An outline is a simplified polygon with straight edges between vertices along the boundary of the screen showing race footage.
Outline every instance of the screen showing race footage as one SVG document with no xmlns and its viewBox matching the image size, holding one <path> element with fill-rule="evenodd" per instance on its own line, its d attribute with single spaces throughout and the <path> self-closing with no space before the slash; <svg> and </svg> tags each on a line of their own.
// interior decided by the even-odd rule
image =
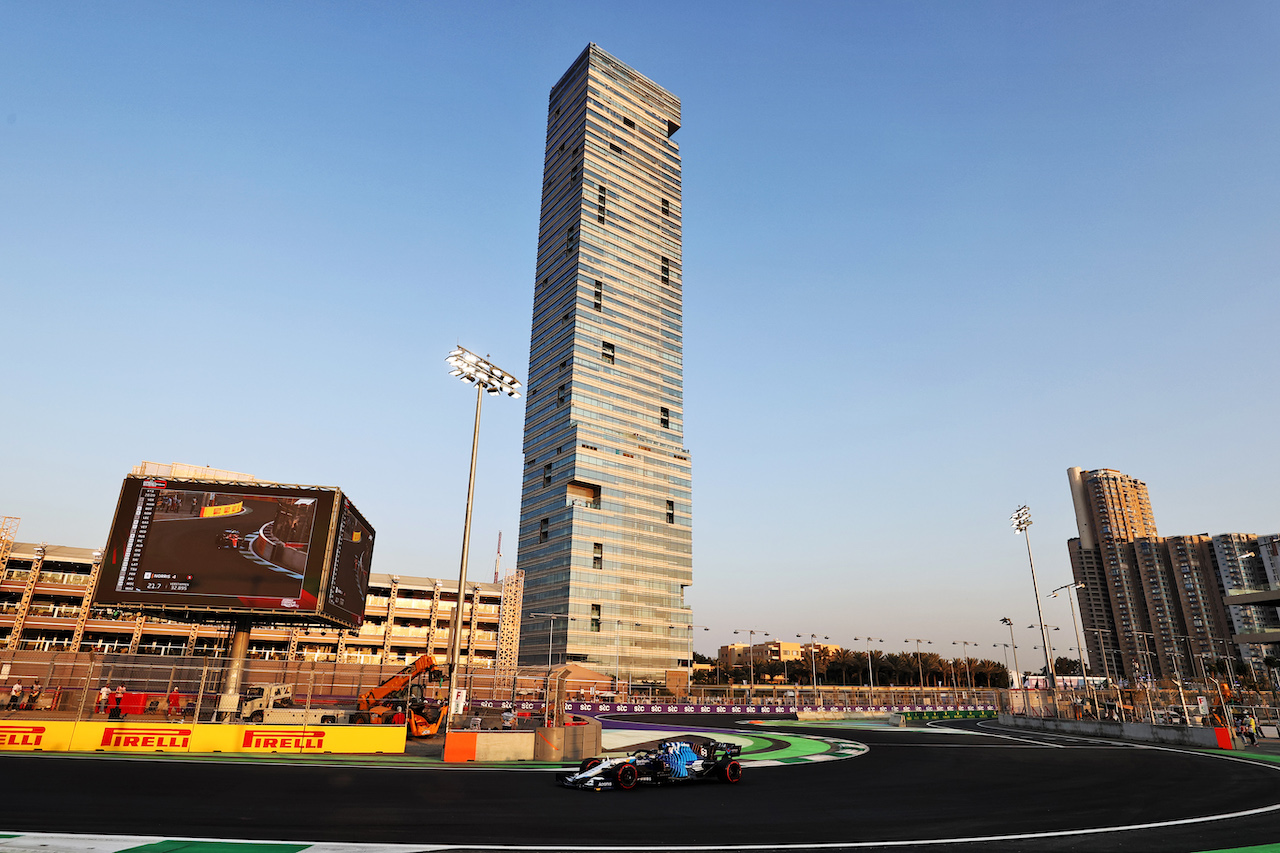
<svg viewBox="0 0 1280 853">
<path fill-rule="evenodd" d="M 343 497 L 337 529 L 335 556 L 322 611 L 335 619 L 356 627 L 362 624 L 370 574 L 375 532 L 349 500 Z"/>
<path fill-rule="evenodd" d="M 147 603 L 173 606 L 224 606 L 234 609 L 274 609 L 297 612 L 315 611 L 332 513 L 333 491 L 242 485 L 219 485 L 187 481 L 130 478 L 126 480 L 95 599 L 107 603 Z"/>
</svg>

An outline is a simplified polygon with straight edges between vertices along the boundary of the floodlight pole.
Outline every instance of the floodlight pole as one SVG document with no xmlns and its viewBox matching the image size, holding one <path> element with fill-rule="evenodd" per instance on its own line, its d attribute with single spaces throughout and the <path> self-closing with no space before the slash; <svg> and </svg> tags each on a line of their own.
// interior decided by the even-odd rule
<svg viewBox="0 0 1280 853">
<path fill-rule="evenodd" d="M 448 662 L 449 672 L 448 695 L 448 706 L 446 712 L 446 725 L 452 722 L 454 697 L 457 684 L 457 674 L 461 648 L 462 616 L 469 552 L 469 544 L 473 502 L 481 409 L 484 390 L 483 385 L 477 384 L 473 438 L 471 450 L 468 487 L 464 520 L 464 532 L 459 574 L 457 600 L 453 617 L 451 618 L 450 647 Z"/>
<path fill-rule="evenodd" d="M 448 694 L 448 702 L 441 727 L 447 733 L 452 720 L 454 699 L 461 647 L 461 638 L 469 548 L 482 398 L 485 392 L 493 394 L 505 393 L 512 397 L 518 397 L 519 382 L 487 360 L 459 346 L 452 351 L 446 360 L 453 369 L 450 374 L 475 385 L 477 393 L 467 495 L 464 521 L 464 532 L 455 610 L 451 619 Z"/>
<path fill-rule="evenodd" d="M 1045 670 L 1047 675 L 1054 715 L 1057 716 L 1056 695 L 1056 680 L 1047 632 L 1043 620 L 1042 608 L 1034 566 L 1034 562 L 1029 537 L 1029 528 L 1032 523 L 1029 507 L 1023 505 L 1018 508 L 1011 518 L 1012 525 L 1017 532 L 1024 535 L 1027 549 L 1034 594 L 1037 608 L 1037 618 L 1041 632 L 1046 664 Z"/>
</svg>

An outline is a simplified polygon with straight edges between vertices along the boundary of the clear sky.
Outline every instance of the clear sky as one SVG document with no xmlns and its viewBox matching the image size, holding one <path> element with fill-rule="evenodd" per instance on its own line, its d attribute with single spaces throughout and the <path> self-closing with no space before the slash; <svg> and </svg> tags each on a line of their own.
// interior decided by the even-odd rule
<svg viewBox="0 0 1280 853">
<path fill-rule="evenodd" d="M 22 516 L 19 540 L 92 547 L 104 543 L 122 477 L 140 460 L 214 465 L 280 481 L 343 486 L 379 531 L 374 571 L 457 577 L 473 400 L 442 361 L 457 342 L 525 377 L 548 89 L 593 40 L 683 99 L 686 443 L 694 458 L 694 618 L 701 652 L 733 640 L 734 628 L 851 638 L 929 638 L 946 655 L 954 641 L 1007 642 L 999 617 L 1010 615 L 1029 648 L 1035 609 L 1024 547 L 1006 519 L 1027 502 L 1042 591 L 1070 581 L 1065 541 L 1076 533 L 1065 469 L 1114 467 L 1148 482 L 1161 533 L 1280 532 L 1277 368 L 1280 355 L 1280 6 L 1274 3 L 715 3 L 1 3 L 0 35 L 0 369 L 6 401 L 0 435 L 0 515 Z M 470 576 L 491 580 L 498 531 L 512 566 L 518 520 L 523 400 L 490 399 L 484 407 Z M 1047 603 L 1045 620 L 1069 628 L 1062 598 Z"/>
</svg>

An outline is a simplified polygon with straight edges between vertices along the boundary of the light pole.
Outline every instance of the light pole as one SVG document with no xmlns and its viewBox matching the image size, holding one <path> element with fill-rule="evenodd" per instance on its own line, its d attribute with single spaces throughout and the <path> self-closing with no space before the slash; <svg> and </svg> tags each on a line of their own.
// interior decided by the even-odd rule
<svg viewBox="0 0 1280 853">
<path fill-rule="evenodd" d="M 759 631 L 756 629 L 735 629 L 733 634 L 737 635 L 745 631 L 749 635 L 748 652 L 750 679 L 750 685 L 747 692 L 748 704 L 753 699 L 754 693 L 754 640 L 754 633 L 758 632 L 767 637 L 771 635 L 767 632 Z"/>
<path fill-rule="evenodd" d="M 1009 670 L 1009 655 L 1008 655 L 1010 644 L 1000 643 L 996 643 L 992 644 L 992 648 L 1003 647 L 1003 657 L 1007 673 Z"/>
<path fill-rule="evenodd" d="M 967 645 L 973 644 L 976 648 L 978 643 L 970 643 L 966 641 L 953 641 L 953 645 L 958 644 L 962 644 L 962 654 L 964 659 L 969 687 L 971 692 L 975 689 L 973 682 L 970 664 L 967 655 Z"/>
<path fill-rule="evenodd" d="M 455 698 L 461 637 L 461 624 L 468 565 L 469 547 L 482 398 L 485 393 L 495 396 L 502 394 L 518 399 L 521 385 L 515 378 L 486 360 L 458 345 L 445 360 L 452 367 L 449 374 L 475 386 L 477 392 L 467 496 L 464 520 L 464 530 L 457 597 L 457 605 L 451 624 L 449 667 L 449 702 L 444 729 L 447 734 L 455 703 L 461 708 L 461 697 Z"/>
<path fill-rule="evenodd" d="M 925 687 L 920 646 L 921 643 L 932 644 L 932 641 L 909 638 L 903 642 L 914 642 L 917 647 L 917 659 L 920 676 L 921 704 L 923 704 L 924 692 Z"/>
<path fill-rule="evenodd" d="M 705 632 L 710 630 L 709 626 L 697 625 L 688 625 L 689 632 L 688 636 L 689 648 L 688 662 L 689 666 L 689 674 L 690 696 L 693 681 L 694 669 L 694 662 L 693 639 L 695 628 L 702 628 Z"/>
<path fill-rule="evenodd" d="M 818 690 L 816 666 L 815 651 L 816 640 L 819 635 L 811 634 L 810 652 L 811 664 L 811 685 L 817 697 L 817 702 L 820 707 L 822 704 L 822 697 Z M 796 638 L 801 638 L 804 636 L 797 633 Z M 829 636 L 823 636 L 823 640 L 828 640 Z"/>
<path fill-rule="evenodd" d="M 874 698 L 873 693 L 875 686 L 875 680 L 872 656 L 872 642 L 884 642 L 883 638 L 866 637 L 861 639 L 865 640 L 867 644 L 867 656 L 869 680 L 868 685 L 868 705 L 874 705 Z M 861 638 L 854 637 L 855 642 Z"/>
<path fill-rule="evenodd" d="M 1081 631 L 1074 605 L 1074 595 L 1070 592 L 1066 597 L 1070 607 L 1072 618 L 1072 625 L 1076 635 L 1080 663 L 1081 675 L 1088 695 L 1094 703 L 1096 711 L 1096 700 L 1088 680 L 1081 636 Z M 1062 590 L 1073 590 L 1086 588 L 1085 584 L 1072 582 L 1056 588 L 1050 593 L 1050 597 L 1057 597 Z"/>
<path fill-rule="evenodd" d="M 1051 661 L 1054 653 L 1050 640 L 1046 639 L 1048 646 L 1035 648 L 1044 648 Z M 1056 674 L 1052 665 L 1048 667 L 1049 676 L 1051 679 L 1050 684 L 1056 686 Z M 1046 624 L 1040 625 L 1044 630 L 1043 637 L 1049 637 L 1047 629 L 1060 630 L 1060 627 Z M 1028 625 L 1028 629 L 1037 627 L 1034 625 Z"/>
<path fill-rule="evenodd" d="M 1045 650 L 1046 658 L 1046 671 L 1048 675 L 1050 690 L 1056 689 L 1056 680 L 1047 635 L 1043 621 L 1041 604 L 1035 572 L 1032 552 L 1029 540 L 1029 528 L 1032 523 L 1029 508 L 1025 505 L 1019 507 L 1011 517 L 1011 523 L 1015 530 L 1024 535 L 1027 549 L 1037 609 L 1037 614 Z M 1055 717 L 1056 715 L 1056 701 L 1055 703 Z"/>
<path fill-rule="evenodd" d="M 1017 654 L 1017 647 L 1011 618 L 1007 617 L 1002 617 L 999 621 L 1004 624 L 1009 628 L 1013 651 L 1014 667 L 1017 680 L 1023 691 L 1023 711 L 1024 715 L 1029 715 L 1029 708 L 1026 682 L 1022 675 L 1018 661 Z M 1014 688 L 1013 679 L 1009 687 Z M 1012 698 L 1010 702 L 1012 712 Z"/>
<path fill-rule="evenodd" d="M 568 628 L 568 622 L 575 618 L 564 614 L 540 613 L 530 613 L 529 616 L 535 618 L 545 618 L 549 620 L 548 637 L 548 671 L 544 699 L 544 724 L 549 723 L 552 703 L 551 690 L 552 654 L 552 641 L 555 619 L 562 619 L 566 621 L 566 637 Z"/>
</svg>

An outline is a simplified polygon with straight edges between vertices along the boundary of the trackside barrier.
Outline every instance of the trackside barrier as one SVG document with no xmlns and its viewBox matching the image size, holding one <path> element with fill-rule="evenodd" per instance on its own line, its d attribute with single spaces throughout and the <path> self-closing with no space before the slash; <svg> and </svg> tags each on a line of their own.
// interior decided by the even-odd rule
<svg viewBox="0 0 1280 853">
<path fill-rule="evenodd" d="M 41 721 L 20 724 L 0 723 L 0 751 L 73 751 L 210 753 L 217 752 L 253 753 L 404 753 L 407 734 L 403 726 L 265 726 L 167 723 Z"/>
<path fill-rule="evenodd" d="M 769 715 L 819 712 L 888 714 L 897 713 L 912 717 L 960 716 L 965 715 L 993 716 L 997 710 L 995 705 L 800 705 L 710 704 L 565 702 L 564 711 L 579 714 L 594 715 L 604 713 L 687 714 L 750 714 Z"/>
<path fill-rule="evenodd" d="M 1196 748 L 1212 748 L 1233 749 L 1230 729 L 1195 726 L 1189 727 L 1154 725 L 1143 723 L 1090 720 L 1077 721 L 1064 719 L 1027 717 L 1001 713 L 998 722 L 1009 727 L 1126 741 L 1185 746 Z"/>
</svg>

